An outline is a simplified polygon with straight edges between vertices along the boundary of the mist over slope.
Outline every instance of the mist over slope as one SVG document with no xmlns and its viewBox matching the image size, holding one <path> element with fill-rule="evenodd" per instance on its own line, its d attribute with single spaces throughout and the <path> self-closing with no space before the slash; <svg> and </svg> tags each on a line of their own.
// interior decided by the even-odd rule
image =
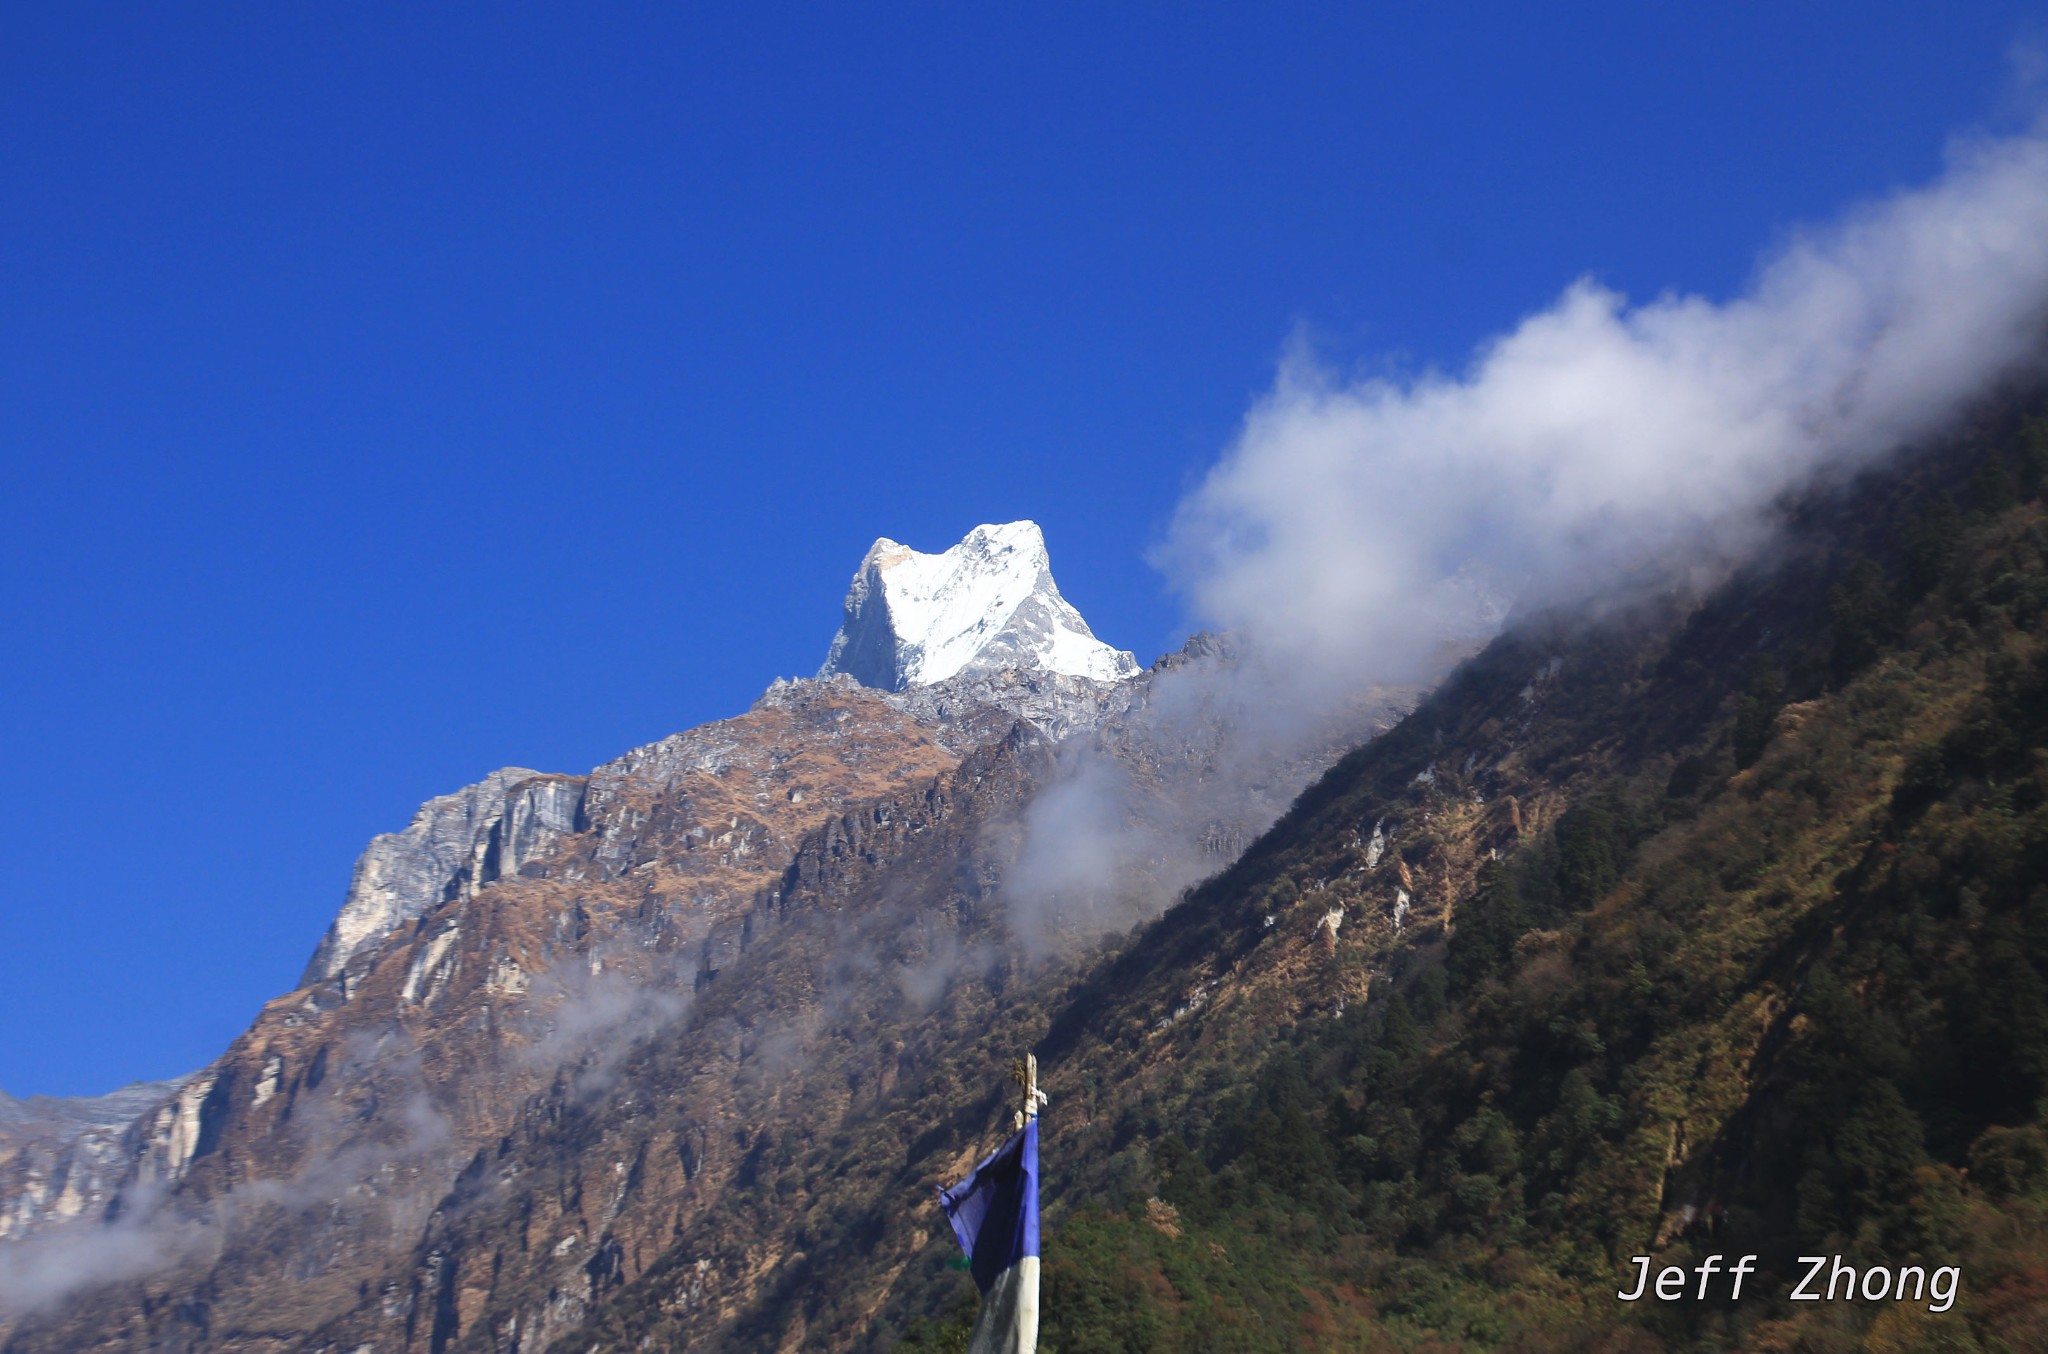
<svg viewBox="0 0 2048 1354">
<path fill-rule="evenodd" d="M 1153 557 L 1202 620 L 1231 634 L 1231 661 L 1193 663 L 1160 677 L 1145 714 L 1148 739 L 1213 738 L 1216 759 L 1254 783 L 1278 766 L 1323 763 L 1370 725 L 1359 705 L 1429 681 L 1497 630 L 1509 608 L 1620 601 L 1683 579 L 1713 579 L 1775 542 L 1788 496 L 1884 463 L 1995 391 L 2043 371 L 2048 297 L 2048 130 L 2013 137 L 1957 139 L 1939 181 L 1849 209 L 1837 222 L 1803 229 L 1761 262 L 1747 290 L 1724 302 L 1671 294 L 1636 304 L 1587 278 L 1571 285 L 1553 306 L 1481 346 L 1465 372 L 1348 379 L 1297 345 L 1227 453 L 1180 505 Z M 1132 786 L 1124 773 L 1076 750 L 1063 780 L 1045 795 L 1014 895 L 1034 915 L 1053 893 L 1130 921 L 1150 910 L 1109 904 L 1133 875 L 1186 886 L 1216 868 L 1197 846 L 1212 827 L 1193 788 L 1179 806 Z"/>
</svg>

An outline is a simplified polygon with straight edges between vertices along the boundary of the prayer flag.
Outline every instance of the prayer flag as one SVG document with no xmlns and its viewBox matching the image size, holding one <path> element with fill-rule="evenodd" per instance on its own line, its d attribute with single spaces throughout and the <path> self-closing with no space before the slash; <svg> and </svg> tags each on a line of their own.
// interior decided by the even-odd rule
<svg viewBox="0 0 2048 1354">
<path fill-rule="evenodd" d="M 1021 1129 L 978 1166 L 966 1180 L 941 1194 L 941 1204 L 970 1262 L 970 1270 L 983 1295 L 982 1308 L 969 1344 L 969 1354 L 1034 1354 L 1039 1320 L 1038 1121 L 1032 1116 Z"/>
</svg>

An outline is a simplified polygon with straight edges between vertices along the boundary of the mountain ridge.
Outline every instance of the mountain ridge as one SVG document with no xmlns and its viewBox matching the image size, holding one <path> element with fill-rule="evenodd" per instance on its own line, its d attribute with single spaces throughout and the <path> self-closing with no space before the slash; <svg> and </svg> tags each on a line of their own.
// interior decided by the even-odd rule
<svg viewBox="0 0 2048 1354">
<path fill-rule="evenodd" d="M 1147 673 L 1110 680 L 991 662 L 888 692 L 840 675 L 773 684 L 746 714 L 661 739 L 579 777 L 507 769 L 423 806 L 409 827 L 367 847 L 336 925 L 298 989 L 276 998 L 226 1052 L 93 1151 L 0 1156 L 0 1193 L 14 1240 L 0 1267 L 0 1347 L 297 1348 L 346 1329 L 348 1341 L 436 1351 L 507 1320 L 538 1346 L 580 1325 L 598 1302 L 660 1258 L 660 1239 L 698 1217 L 720 1237 L 721 1200 L 746 1195 L 762 1114 L 779 1113 L 779 1087 L 762 1102 L 758 1058 L 781 1059 L 788 1085 L 811 1085 L 814 1107 L 838 1102 L 833 1068 L 877 1056 L 872 1037 L 845 1054 L 831 1033 L 848 991 L 891 1012 L 879 1046 L 905 1039 L 931 1001 L 953 1002 L 956 965 L 981 966 L 1026 936 L 1037 969 L 1063 971 L 1101 934 L 1157 910 L 1165 894 L 1264 826 L 1293 785 L 1386 720 L 1387 694 L 1341 709 L 1319 741 L 1248 771 L 1233 740 L 1234 700 L 1188 702 L 1230 670 L 1235 651 L 1200 638 Z M 698 1049 L 674 1074 L 692 1089 L 664 1161 L 575 1236 L 605 1235 L 595 1259 L 566 1234 L 518 1260 L 492 1231 L 490 1279 L 440 1242 L 408 1243 L 434 1231 L 435 1199 L 497 1153 L 506 1188 L 571 1167 L 541 1127 L 613 1102 L 622 1063 L 649 1042 Z M 1018 862 L 1060 844 L 1029 806 L 1078 772 L 1063 749 L 1132 778 L 1157 821 L 1185 838 L 1172 856 L 1133 856 L 1100 899 L 1048 882 L 1032 927 L 1014 930 Z M 738 1313 L 768 1273 L 738 1254 L 721 1263 L 722 1310 Z M 79 1306 L 68 1294 L 97 1281 L 129 1297 Z M 887 1066 L 845 1074 L 857 1084 L 892 1084 Z M 565 1289 L 557 1255 L 591 1264 Z M 1154 709 L 1159 682 L 1177 683 L 1175 698 Z M 526 1166 L 504 1155 L 530 1140 Z"/>
</svg>

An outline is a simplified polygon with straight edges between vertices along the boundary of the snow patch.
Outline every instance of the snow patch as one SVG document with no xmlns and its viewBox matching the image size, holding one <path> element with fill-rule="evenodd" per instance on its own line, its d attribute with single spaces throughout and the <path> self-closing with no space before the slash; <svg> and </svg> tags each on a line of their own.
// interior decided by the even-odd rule
<svg viewBox="0 0 2048 1354">
<path fill-rule="evenodd" d="M 1115 682 L 1138 672 L 1135 656 L 1098 641 L 1080 614 L 1058 593 L 1041 532 L 1033 521 L 1017 522 L 978 526 L 958 544 L 939 554 L 925 554 L 886 538 L 875 541 L 851 583 L 844 604 L 845 618 L 819 676 L 844 674 L 867 686 L 890 690 L 933 684 L 967 671 L 1033 670 Z"/>
</svg>

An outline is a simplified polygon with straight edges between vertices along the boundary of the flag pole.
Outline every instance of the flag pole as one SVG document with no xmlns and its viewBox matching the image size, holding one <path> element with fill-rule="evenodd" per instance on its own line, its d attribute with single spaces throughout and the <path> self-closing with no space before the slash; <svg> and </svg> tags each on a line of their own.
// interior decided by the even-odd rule
<svg viewBox="0 0 2048 1354">
<path fill-rule="evenodd" d="M 940 1191 L 940 1201 L 984 1299 L 969 1340 L 967 1354 L 1034 1354 L 1039 1324 L 1040 1235 L 1038 1201 L 1037 1117 L 1049 1098 L 1038 1088 L 1036 1056 L 1028 1052 L 1012 1063 L 1009 1075 L 1020 1089 L 1014 1134 L 959 1184 Z"/>
<path fill-rule="evenodd" d="M 1015 1115 L 1013 1131 L 1021 1131 L 1027 1121 L 1038 1117 L 1038 1108 L 1048 1102 L 1048 1097 L 1038 1088 L 1037 1079 L 1038 1068 L 1035 1054 L 1027 1052 L 1023 1058 L 1014 1062 L 1009 1077 L 1022 1087 L 1021 1106 Z"/>
</svg>

